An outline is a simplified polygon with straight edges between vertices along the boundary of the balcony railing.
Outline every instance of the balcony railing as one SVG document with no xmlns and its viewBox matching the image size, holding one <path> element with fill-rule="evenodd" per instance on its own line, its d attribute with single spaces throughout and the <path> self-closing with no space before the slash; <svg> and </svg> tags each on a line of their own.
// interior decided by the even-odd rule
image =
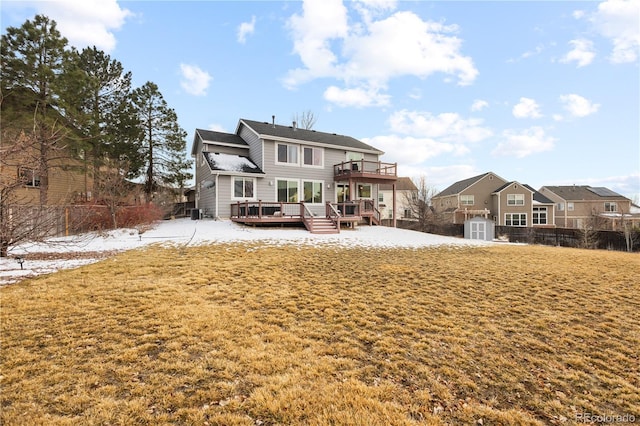
<svg viewBox="0 0 640 426">
<path fill-rule="evenodd" d="M 339 181 L 354 179 L 364 182 L 377 182 L 382 183 L 397 181 L 397 163 L 384 163 L 379 161 L 357 160 L 351 160 L 334 165 L 334 180 Z"/>
</svg>

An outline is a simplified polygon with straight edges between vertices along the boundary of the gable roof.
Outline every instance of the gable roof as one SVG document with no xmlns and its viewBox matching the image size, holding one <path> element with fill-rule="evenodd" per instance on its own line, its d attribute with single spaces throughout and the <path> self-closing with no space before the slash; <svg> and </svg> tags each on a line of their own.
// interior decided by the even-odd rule
<svg viewBox="0 0 640 426">
<path fill-rule="evenodd" d="M 191 153 L 193 155 L 199 154 L 196 152 L 198 139 L 202 140 L 205 143 L 209 143 L 217 145 L 247 148 L 250 146 L 239 136 L 235 134 L 201 129 L 196 128 Z"/>
<path fill-rule="evenodd" d="M 578 185 L 571 185 L 567 186 L 545 186 L 543 187 L 565 200 L 572 201 L 598 201 L 606 199 L 611 199 L 626 200 L 627 198 L 607 188 L 601 187 L 591 187 L 587 185 L 580 186 Z"/>
<path fill-rule="evenodd" d="M 254 174 L 264 174 L 262 170 L 251 160 L 247 157 L 238 155 L 221 153 L 207 152 L 202 153 L 207 162 L 211 171 L 227 172 L 223 174 L 247 174 L 245 173 Z"/>
<path fill-rule="evenodd" d="M 453 195 L 458 194 L 490 174 L 504 181 L 506 181 L 503 179 L 491 172 L 486 172 L 486 173 L 456 182 L 445 189 L 433 197 L 440 197 Z"/>
<path fill-rule="evenodd" d="M 521 184 L 517 181 L 513 181 L 504 184 L 493 192 L 493 194 L 497 193 L 502 191 L 508 187 L 513 184 L 517 184 L 533 193 L 533 201 L 540 204 L 555 204 L 554 202 L 536 190 L 528 184 Z"/>
<path fill-rule="evenodd" d="M 527 185 L 520 184 L 520 183 L 516 181 L 512 181 L 504 184 L 498 188 L 493 191 L 492 193 L 497 193 L 502 191 L 511 185 L 519 185 L 523 187 L 532 192 L 535 192 L 535 190 L 529 186 Z"/>
<path fill-rule="evenodd" d="M 310 142 L 353 150 L 371 152 L 382 156 L 384 152 L 352 137 L 330 133 L 321 132 L 314 130 L 309 130 L 291 126 L 286 126 L 244 119 L 240 119 L 237 132 L 242 124 L 248 127 L 261 138 L 281 140 L 287 140 L 303 142 Z"/>
<path fill-rule="evenodd" d="M 555 204 L 554 201 L 548 198 L 536 190 L 532 187 L 526 184 L 524 186 L 531 190 L 533 193 L 533 200 L 536 202 L 543 204 Z"/>
<path fill-rule="evenodd" d="M 396 190 L 401 191 L 417 191 L 418 189 L 412 180 L 408 177 L 399 177 L 396 182 Z M 393 190 L 393 184 L 379 184 L 379 190 Z"/>
</svg>

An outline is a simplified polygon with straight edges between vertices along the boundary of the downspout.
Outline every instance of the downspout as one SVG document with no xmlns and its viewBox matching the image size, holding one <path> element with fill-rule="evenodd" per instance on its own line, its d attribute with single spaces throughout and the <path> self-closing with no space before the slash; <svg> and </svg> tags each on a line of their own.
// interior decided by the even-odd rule
<svg viewBox="0 0 640 426">
<path fill-rule="evenodd" d="M 219 215 L 219 204 L 218 206 L 219 200 L 218 202 L 219 187 L 218 183 L 219 174 L 216 174 L 215 177 L 215 220 L 221 220 L 220 216 Z"/>
<path fill-rule="evenodd" d="M 500 191 L 497 195 L 497 202 L 498 216 L 497 214 L 498 220 L 498 226 L 505 226 L 502 224 L 501 209 L 501 194 Z"/>
</svg>

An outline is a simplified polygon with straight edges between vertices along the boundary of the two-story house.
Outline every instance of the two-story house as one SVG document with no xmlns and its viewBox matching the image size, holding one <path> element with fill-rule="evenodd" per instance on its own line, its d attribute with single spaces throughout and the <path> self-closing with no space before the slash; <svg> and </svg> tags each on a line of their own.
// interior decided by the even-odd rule
<svg viewBox="0 0 640 426">
<path fill-rule="evenodd" d="M 582 228 L 590 221 L 597 219 L 601 222 L 599 226 L 616 229 L 622 220 L 629 220 L 635 223 L 640 223 L 640 217 L 633 214 L 631 200 L 605 187 L 593 187 L 585 185 L 570 185 L 568 186 L 543 186 L 539 191 L 555 203 L 555 223 L 558 227 L 571 228 Z"/>
<path fill-rule="evenodd" d="M 479 217 L 493 220 L 496 225 L 503 226 L 537 227 L 554 226 L 554 202 L 543 195 L 528 185 L 524 185 L 514 181 L 510 182 L 492 172 L 488 172 L 483 174 L 456 182 L 432 197 L 432 205 L 436 213 L 442 216 L 445 221 L 456 224 L 462 224 L 468 219 Z"/>
<path fill-rule="evenodd" d="M 295 123 L 290 126 L 277 125 L 274 118 L 271 123 L 240 119 L 234 134 L 196 129 L 191 154 L 195 160 L 196 208 L 206 216 L 246 223 L 272 223 L 303 222 L 312 232 L 326 226 L 328 232 L 338 231 L 342 222 L 356 223 L 364 219 L 372 223 L 380 223 L 378 199 L 379 185 L 383 183 L 394 184 L 397 178 L 397 164 L 381 163 L 380 158 L 383 152 L 352 137 L 298 128 Z"/>
<path fill-rule="evenodd" d="M 390 219 L 399 218 L 409 220 L 414 219 L 414 208 L 418 195 L 418 189 L 410 177 L 399 177 L 395 185 L 396 202 L 395 215 L 393 210 L 394 184 L 381 184 L 379 188 L 378 197 L 380 211 L 382 219 Z"/>
</svg>

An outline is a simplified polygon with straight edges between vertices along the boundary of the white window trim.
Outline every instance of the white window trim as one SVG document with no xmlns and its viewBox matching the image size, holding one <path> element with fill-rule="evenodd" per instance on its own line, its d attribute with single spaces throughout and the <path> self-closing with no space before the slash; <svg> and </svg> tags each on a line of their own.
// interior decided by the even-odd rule
<svg viewBox="0 0 640 426">
<path fill-rule="evenodd" d="M 504 220 L 505 227 L 506 226 L 521 227 L 526 227 L 528 222 L 527 215 L 526 213 L 505 213 Z M 525 224 L 523 225 L 513 225 L 513 216 L 516 215 L 520 216 L 519 220 L 517 221 L 521 222 L 521 217 L 524 216 L 524 220 Z M 510 216 L 512 224 L 511 225 L 507 225 L 507 217 Z"/>
<path fill-rule="evenodd" d="M 617 206 L 617 202 L 614 202 L 610 201 L 608 202 L 604 202 L 604 211 L 608 213 L 614 213 L 618 211 Z M 606 207 L 609 206 L 609 209 Z M 613 207 L 613 209 L 610 208 Z"/>
<path fill-rule="evenodd" d="M 300 145 L 282 142 L 275 142 L 275 164 L 282 166 L 299 167 L 301 163 L 301 152 Z M 289 147 L 295 147 L 297 154 L 296 162 L 282 162 L 278 161 L 278 146 L 283 145 L 287 146 L 287 157 L 289 153 Z"/>
<path fill-rule="evenodd" d="M 366 199 L 366 200 L 370 199 L 374 199 L 373 196 L 374 193 L 373 188 L 373 184 L 369 183 L 360 183 L 356 185 L 356 198 L 354 199 Z M 368 198 L 363 198 L 360 193 L 360 186 L 364 187 L 367 186 L 370 188 L 370 197 Z"/>
<path fill-rule="evenodd" d="M 460 205 L 469 206 L 471 206 L 475 204 L 475 196 L 473 195 L 460 195 Z M 464 201 L 465 197 L 468 200 L 470 200 L 470 202 L 467 201 L 467 202 Z"/>
<path fill-rule="evenodd" d="M 567 202 L 567 210 L 570 211 L 574 211 L 574 203 L 572 202 Z"/>
<path fill-rule="evenodd" d="M 524 194 L 507 194 L 507 205 L 510 206 L 521 206 L 525 205 L 525 199 Z"/>
<path fill-rule="evenodd" d="M 324 204 L 325 192 L 324 181 L 316 180 L 303 179 L 300 181 L 298 194 L 299 201 L 304 202 L 311 205 L 319 205 Z M 317 203 L 309 202 L 304 201 L 304 184 L 306 183 L 320 184 L 321 188 L 321 201 Z"/>
<path fill-rule="evenodd" d="M 302 145 L 300 151 L 300 161 L 301 167 L 310 168 L 323 169 L 324 167 L 324 159 L 325 157 L 324 148 L 320 147 L 310 146 L 306 145 Z M 307 165 L 304 161 L 304 151 L 305 149 L 309 149 L 313 150 L 317 150 L 319 151 L 321 156 L 320 161 L 320 165 L 308 164 Z"/>
<path fill-rule="evenodd" d="M 355 151 L 347 151 L 345 155 L 346 162 L 347 161 L 359 161 L 364 160 L 365 156 L 364 153 Z M 359 156 L 359 159 L 349 158 L 353 156 Z"/>
<path fill-rule="evenodd" d="M 19 177 L 23 182 L 23 186 L 30 188 L 37 188 L 41 186 L 41 177 L 39 173 L 35 169 L 27 167 L 20 166 L 18 171 Z"/>
<path fill-rule="evenodd" d="M 289 201 L 279 201 L 278 198 L 278 182 L 280 181 L 295 182 L 296 184 L 297 196 L 297 201 L 295 202 L 300 202 L 301 198 L 300 193 L 300 180 L 298 179 L 280 177 L 282 178 L 275 178 L 275 195 L 274 199 L 278 202 L 291 202 Z"/>
<path fill-rule="evenodd" d="M 532 220 L 532 225 L 547 225 L 548 223 L 548 217 L 549 213 L 547 207 L 533 207 Z M 540 213 L 541 213 L 544 212 L 544 222 L 540 222 Z M 537 213 L 537 217 L 538 223 L 535 223 L 536 217 Z"/>
<path fill-rule="evenodd" d="M 234 201 L 242 201 L 246 200 L 249 201 L 253 201 L 257 200 L 257 179 L 249 177 L 241 176 L 231 176 L 230 183 L 231 191 L 230 195 L 231 195 L 230 199 Z M 253 183 L 253 197 L 235 197 L 235 179 L 251 180 Z"/>
</svg>

